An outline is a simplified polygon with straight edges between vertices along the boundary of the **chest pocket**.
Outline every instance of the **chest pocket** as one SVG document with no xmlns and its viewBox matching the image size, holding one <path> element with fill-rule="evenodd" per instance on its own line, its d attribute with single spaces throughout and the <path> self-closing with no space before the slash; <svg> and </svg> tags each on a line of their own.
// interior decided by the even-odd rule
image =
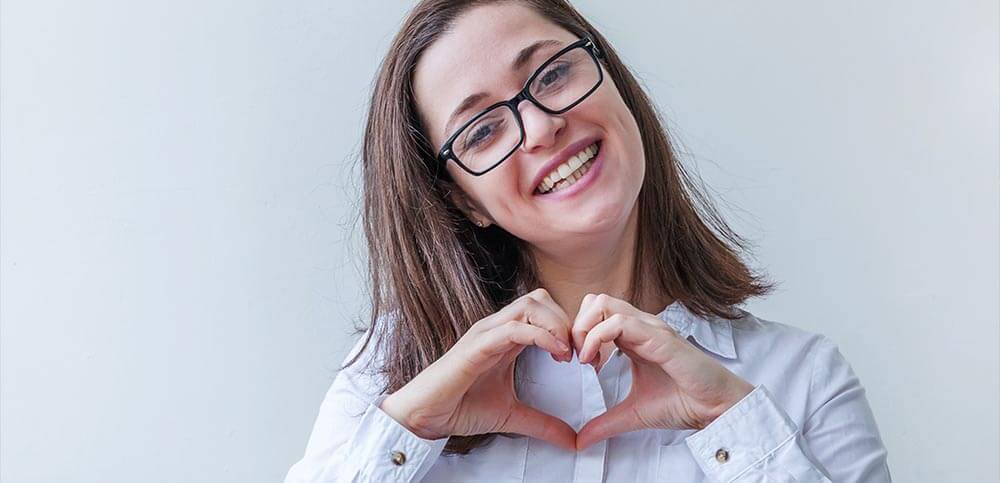
<svg viewBox="0 0 1000 483">
<path fill-rule="evenodd" d="M 657 482 L 684 483 L 705 481 L 706 476 L 702 471 L 686 443 L 684 439 L 697 431 L 695 430 L 685 430 L 683 431 L 669 431 L 661 441 L 658 450 L 656 477 L 653 481 Z"/>
</svg>

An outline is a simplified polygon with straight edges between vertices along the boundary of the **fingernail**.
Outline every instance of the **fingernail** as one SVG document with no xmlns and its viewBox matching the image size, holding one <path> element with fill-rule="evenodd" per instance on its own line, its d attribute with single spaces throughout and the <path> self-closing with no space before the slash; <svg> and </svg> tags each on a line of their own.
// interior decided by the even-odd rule
<svg viewBox="0 0 1000 483">
<path fill-rule="evenodd" d="M 566 344 L 559 340 L 557 340 L 557 346 L 560 350 L 560 351 L 564 353 L 568 351 L 570 349 L 569 348 Z"/>
</svg>

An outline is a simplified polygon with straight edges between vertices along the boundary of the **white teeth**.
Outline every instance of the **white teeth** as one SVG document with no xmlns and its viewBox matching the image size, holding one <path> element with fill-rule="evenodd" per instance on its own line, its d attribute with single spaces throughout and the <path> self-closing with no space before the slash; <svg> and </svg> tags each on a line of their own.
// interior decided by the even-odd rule
<svg viewBox="0 0 1000 483">
<path fill-rule="evenodd" d="M 569 176 L 573 171 L 570 166 L 564 163 L 557 168 L 558 173 L 561 178 L 565 178 Z M 575 157 L 572 159 L 576 159 Z"/>
<path fill-rule="evenodd" d="M 538 187 L 538 191 L 543 193 L 549 191 L 560 181 L 567 178 L 573 181 L 579 178 L 583 174 L 578 172 L 581 166 L 594 157 L 598 151 L 596 143 L 589 146 L 554 169 L 545 177 Z M 575 173 L 578 175 L 574 178 L 570 176 Z"/>
<path fill-rule="evenodd" d="M 593 163 L 592 161 L 587 161 L 579 170 L 573 173 L 567 178 L 557 183 L 551 190 L 544 192 L 545 193 L 557 192 L 567 188 L 573 185 L 589 171 Z"/>
</svg>

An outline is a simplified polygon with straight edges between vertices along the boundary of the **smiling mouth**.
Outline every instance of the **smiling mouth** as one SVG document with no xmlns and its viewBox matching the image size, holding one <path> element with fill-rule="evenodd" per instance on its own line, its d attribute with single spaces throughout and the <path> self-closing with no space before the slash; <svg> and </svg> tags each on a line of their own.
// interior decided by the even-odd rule
<svg viewBox="0 0 1000 483">
<path fill-rule="evenodd" d="M 580 180 L 591 168 L 600 149 L 601 141 L 599 140 L 594 143 L 575 155 L 553 170 L 546 176 L 535 190 L 535 194 L 540 195 L 545 195 L 561 191 L 571 186 Z"/>
</svg>

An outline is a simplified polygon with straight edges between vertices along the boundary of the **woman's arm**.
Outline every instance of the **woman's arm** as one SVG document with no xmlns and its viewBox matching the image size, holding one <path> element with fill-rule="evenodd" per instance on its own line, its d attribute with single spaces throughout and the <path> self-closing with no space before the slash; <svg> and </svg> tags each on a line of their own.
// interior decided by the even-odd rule
<svg viewBox="0 0 1000 483">
<path fill-rule="evenodd" d="M 447 438 L 429 440 L 418 437 L 381 410 L 378 406 L 386 396 L 378 396 L 379 385 L 373 374 L 378 364 L 369 364 L 376 345 L 373 340 L 359 361 L 338 373 L 323 401 L 302 459 L 293 465 L 286 476 L 285 483 L 324 483 L 397 481 L 401 482 L 420 481 L 443 450 Z M 363 336 L 345 360 L 349 360 L 362 348 Z"/>
<path fill-rule="evenodd" d="M 791 482 L 883 483 L 891 481 L 886 452 L 863 388 L 854 372 L 835 344 L 825 337 L 820 337 L 811 353 L 813 367 L 808 403 L 811 413 L 802 428 L 797 427 L 763 385 L 759 385 L 748 395 L 703 429 L 686 438 L 686 442 L 705 474 L 713 481 L 738 483 L 786 481 Z"/>
<path fill-rule="evenodd" d="M 575 447 L 575 431 L 564 421 L 525 405 L 517 399 L 513 389 L 514 367 L 517 356 L 530 344 L 549 351 L 554 360 L 568 362 L 572 357 L 568 317 L 544 289 L 537 289 L 518 298 L 500 310 L 474 323 L 450 349 L 390 396 L 375 397 L 377 385 L 371 371 L 383 366 L 384 356 L 370 363 L 365 355 L 354 365 L 338 374 L 323 403 L 304 457 L 289 472 L 285 483 L 314 483 L 386 481 L 401 482 L 419 481 L 433 465 L 451 435 L 468 435 L 494 433 L 515 433 L 542 439 L 568 449 Z"/>
</svg>

